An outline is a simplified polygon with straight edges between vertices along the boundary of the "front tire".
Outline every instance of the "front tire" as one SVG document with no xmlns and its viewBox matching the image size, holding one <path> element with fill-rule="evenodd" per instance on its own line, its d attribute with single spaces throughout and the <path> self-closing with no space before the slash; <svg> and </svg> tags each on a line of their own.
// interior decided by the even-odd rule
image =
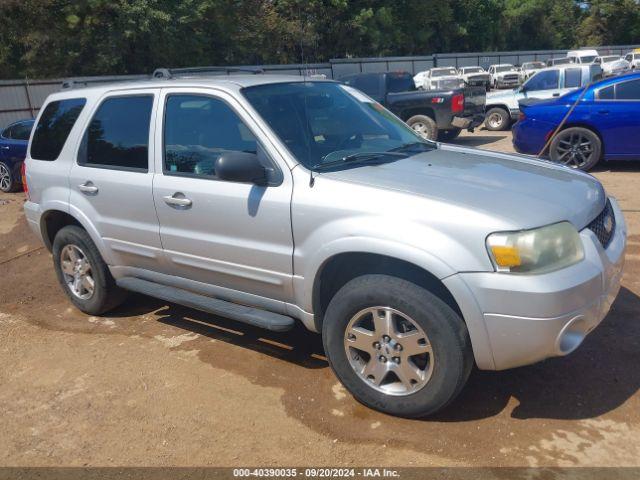
<svg viewBox="0 0 640 480">
<path fill-rule="evenodd" d="M 67 296 L 76 307 L 83 312 L 92 315 L 100 315 L 114 308 L 123 302 L 126 296 L 125 292 L 117 286 L 107 266 L 94 243 L 86 231 L 78 226 L 66 226 L 57 233 L 54 240 L 52 250 L 54 265 L 59 282 Z"/>
<path fill-rule="evenodd" d="M 369 407 L 389 414 L 411 418 L 423 417 L 441 410 L 455 398 L 465 384 L 473 364 L 471 344 L 465 323 L 451 307 L 427 290 L 408 281 L 391 276 L 375 274 L 355 278 L 342 287 L 332 299 L 327 309 L 323 324 L 323 344 L 331 367 L 338 378 L 357 400 Z"/>
<path fill-rule="evenodd" d="M 407 125 L 413 129 L 417 133 L 424 138 L 434 141 L 437 139 L 438 133 L 438 129 L 435 121 L 431 118 L 427 116 L 423 115 L 414 115 L 406 121 Z"/>
<path fill-rule="evenodd" d="M 501 131 L 508 130 L 511 123 L 509 112 L 502 108 L 498 107 L 493 107 L 488 110 L 486 114 L 485 121 L 485 126 L 487 130 L 494 131 Z"/>
<path fill-rule="evenodd" d="M 574 168 L 584 171 L 588 171 L 596 165 L 600 159 L 602 150 L 602 146 L 599 136 L 592 131 L 588 129 L 580 127 L 572 127 L 561 131 L 555 136 L 549 148 L 549 156 L 552 161 Z"/>
</svg>

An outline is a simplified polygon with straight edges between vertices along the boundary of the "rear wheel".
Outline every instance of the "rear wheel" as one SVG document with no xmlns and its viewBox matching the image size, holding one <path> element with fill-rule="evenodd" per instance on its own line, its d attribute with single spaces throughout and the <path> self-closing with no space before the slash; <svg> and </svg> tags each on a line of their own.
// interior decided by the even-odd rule
<svg viewBox="0 0 640 480">
<path fill-rule="evenodd" d="M 11 170 L 10 166 L 3 162 L 0 162 L 0 190 L 4 192 L 12 192 L 17 189 L 18 183 L 14 177 Z"/>
<path fill-rule="evenodd" d="M 549 155 L 552 161 L 566 165 L 580 170 L 587 171 L 594 167 L 600 159 L 602 148 L 601 142 L 598 136 L 592 131 L 588 129 L 580 127 L 572 127 L 561 131 L 556 135 L 551 143 L 549 150 Z"/>
<path fill-rule="evenodd" d="M 126 293 L 117 286 L 97 248 L 86 231 L 77 226 L 66 226 L 57 233 L 54 240 L 52 250 L 55 270 L 60 284 L 68 297 L 75 306 L 86 314 L 99 315 L 118 306 L 126 298 Z"/>
<path fill-rule="evenodd" d="M 498 107 L 493 107 L 488 110 L 485 119 L 485 125 L 488 130 L 493 131 L 501 131 L 506 130 L 509 128 L 511 121 L 509 113 L 505 109 Z"/>
<path fill-rule="evenodd" d="M 323 343 L 331 367 L 344 386 L 363 404 L 389 414 L 407 417 L 420 417 L 432 414 L 446 406 L 462 390 L 473 364 L 469 335 L 463 320 L 444 302 L 427 290 L 407 281 L 387 275 L 365 275 L 352 280 L 339 290 L 328 306 L 323 325 Z"/>
<path fill-rule="evenodd" d="M 413 130 L 424 138 L 435 141 L 438 135 L 438 131 L 436 123 L 433 119 L 427 116 L 423 115 L 415 115 L 408 119 L 406 122 Z"/>
<path fill-rule="evenodd" d="M 461 129 L 455 129 L 441 130 L 438 134 L 438 139 L 442 141 L 450 141 L 456 138 L 460 135 L 461 131 Z"/>
</svg>

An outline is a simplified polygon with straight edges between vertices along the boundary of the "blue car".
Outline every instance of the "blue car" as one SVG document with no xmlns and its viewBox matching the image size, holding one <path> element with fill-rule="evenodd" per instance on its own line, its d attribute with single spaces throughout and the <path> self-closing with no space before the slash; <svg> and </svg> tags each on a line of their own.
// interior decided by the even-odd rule
<svg viewBox="0 0 640 480">
<path fill-rule="evenodd" d="M 576 90 L 554 100 L 530 104 L 521 104 L 520 120 L 513 127 L 513 145 L 519 153 L 538 155 L 572 106 L 584 92 L 584 96 L 570 115 L 559 133 L 553 139 L 546 153 L 551 160 L 575 168 L 586 171 L 592 168 L 601 160 L 631 160 L 640 159 L 640 73 L 633 73 L 602 80 L 584 88 Z"/>
<path fill-rule="evenodd" d="M 30 119 L 16 122 L 6 127 L 0 134 L 0 190 L 4 192 L 11 192 L 20 188 L 22 183 L 21 178 L 21 167 L 26 154 L 29 137 L 35 120 Z"/>
</svg>

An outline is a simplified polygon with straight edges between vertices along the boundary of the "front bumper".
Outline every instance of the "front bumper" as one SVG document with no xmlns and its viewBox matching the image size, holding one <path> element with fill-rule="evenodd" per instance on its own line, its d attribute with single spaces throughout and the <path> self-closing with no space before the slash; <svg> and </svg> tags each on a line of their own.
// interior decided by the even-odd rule
<svg viewBox="0 0 640 480">
<path fill-rule="evenodd" d="M 475 128 L 479 126 L 483 123 L 485 118 L 484 114 L 476 114 L 462 117 L 455 116 L 452 118 L 451 125 L 456 128 L 465 129 L 472 132 Z"/>
<path fill-rule="evenodd" d="M 474 327 L 469 329 L 478 368 L 500 370 L 530 364 L 550 357 L 566 355 L 574 351 L 607 314 L 619 291 L 625 257 L 627 228 L 620 209 L 613 197 L 611 201 L 616 219 L 616 230 L 607 248 L 603 248 L 594 233 L 585 228 L 580 233 L 585 252 L 585 259 L 576 265 L 547 274 L 537 275 L 513 275 L 483 272 L 458 274 L 456 279 L 445 279 L 445 284 L 451 288 L 455 298 L 458 292 L 463 298 L 470 293 L 470 298 L 475 301 L 470 308 L 467 301 L 462 309 L 468 324 Z"/>
</svg>

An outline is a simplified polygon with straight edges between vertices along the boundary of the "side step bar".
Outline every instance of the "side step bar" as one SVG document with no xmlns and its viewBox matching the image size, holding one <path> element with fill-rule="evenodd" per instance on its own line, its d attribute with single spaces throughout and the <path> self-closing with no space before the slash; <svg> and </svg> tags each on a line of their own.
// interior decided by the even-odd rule
<svg viewBox="0 0 640 480">
<path fill-rule="evenodd" d="M 122 288 L 209 313 L 232 319 L 240 322 L 274 331 L 281 332 L 289 330 L 294 326 L 295 322 L 293 318 L 279 314 L 229 302 L 195 293 L 185 290 L 133 277 L 125 277 L 116 281 L 117 285 Z"/>
</svg>

